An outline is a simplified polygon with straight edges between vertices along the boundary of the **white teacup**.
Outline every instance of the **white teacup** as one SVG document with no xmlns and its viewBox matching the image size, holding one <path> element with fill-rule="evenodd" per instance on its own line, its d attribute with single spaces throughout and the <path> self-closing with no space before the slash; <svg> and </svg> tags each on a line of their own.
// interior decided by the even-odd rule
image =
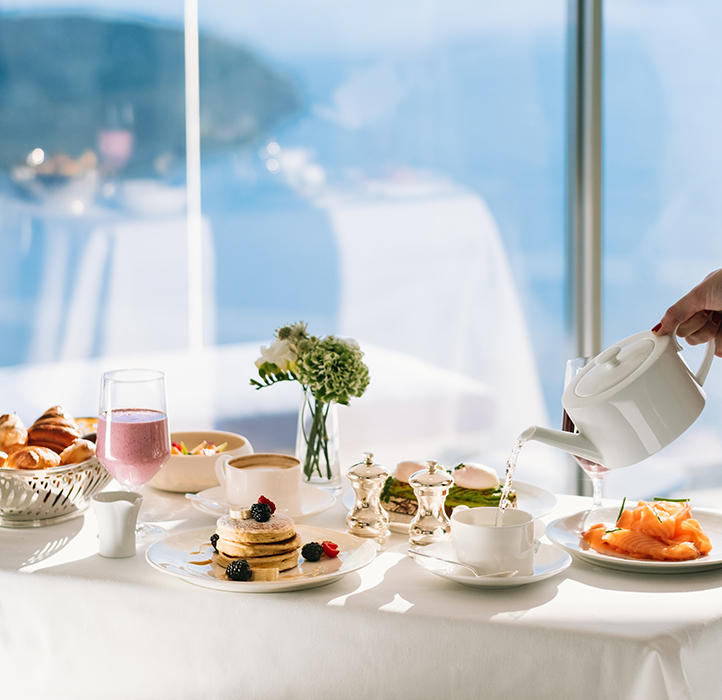
<svg viewBox="0 0 722 700">
<path fill-rule="evenodd" d="M 461 562 L 472 566 L 483 574 L 491 574 L 506 571 L 517 571 L 519 576 L 533 576 L 533 567 L 535 534 L 534 517 L 525 511 L 509 508 L 505 510 L 499 526 L 496 526 L 498 507 L 483 507 L 469 508 L 465 506 L 457 506 L 451 515 L 451 538 L 456 557 Z"/>
<path fill-rule="evenodd" d="M 226 498 L 231 504 L 249 506 L 263 496 L 273 502 L 279 511 L 292 515 L 301 515 L 301 462 L 296 457 L 282 454 L 259 453 L 237 456 L 224 456 L 216 462 L 216 474 L 220 483 L 224 490 Z"/>
</svg>

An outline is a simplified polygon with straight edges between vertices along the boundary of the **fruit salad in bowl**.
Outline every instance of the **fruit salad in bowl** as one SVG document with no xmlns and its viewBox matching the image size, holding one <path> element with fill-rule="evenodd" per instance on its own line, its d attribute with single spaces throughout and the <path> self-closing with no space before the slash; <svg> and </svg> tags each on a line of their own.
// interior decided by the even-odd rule
<svg viewBox="0 0 722 700">
<path fill-rule="evenodd" d="M 182 493 L 195 493 L 218 485 L 215 469 L 216 460 L 227 455 L 239 456 L 253 453 L 253 449 L 248 439 L 235 433 L 215 430 L 206 430 L 202 431 L 180 431 L 171 433 L 171 455 L 168 461 L 150 481 L 148 485 L 163 490 Z"/>
</svg>

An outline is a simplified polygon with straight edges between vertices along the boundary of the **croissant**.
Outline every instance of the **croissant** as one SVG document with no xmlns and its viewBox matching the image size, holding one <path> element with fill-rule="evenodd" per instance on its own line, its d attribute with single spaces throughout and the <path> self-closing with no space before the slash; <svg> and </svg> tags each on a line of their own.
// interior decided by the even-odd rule
<svg viewBox="0 0 722 700">
<path fill-rule="evenodd" d="M 9 452 L 27 443 L 28 431 L 17 414 L 5 414 L 0 417 L 0 451 Z"/>
<path fill-rule="evenodd" d="M 78 438 L 60 453 L 60 465 L 77 464 L 83 462 L 94 456 L 96 452 L 94 443 L 86 439 Z"/>
<path fill-rule="evenodd" d="M 32 446 L 46 447 L 59 454 L 77 439 L 82 437 L 77 425 L 72 417 L 67 414 L 62 407 L 56 406 L 49 409 L 32 424 L 28 430 L 28 436 L 27 445 Z"/>
<path fill-rule="evenodd" d="M 46 469 L 60 465 L 60 459 L 59 455 L 49 448 L 34 446 L 26 446 L 20 448 L 8 455 L 3 466 L 6 468 L 11 468 L 25 470 L 33 470 Z"/>
</svg>

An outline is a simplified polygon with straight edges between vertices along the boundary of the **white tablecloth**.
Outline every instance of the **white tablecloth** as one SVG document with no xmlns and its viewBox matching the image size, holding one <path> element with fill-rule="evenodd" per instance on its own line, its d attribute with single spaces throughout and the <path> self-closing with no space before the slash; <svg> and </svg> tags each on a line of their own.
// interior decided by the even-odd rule
<svg viewBox="0 0 722 700">
<path fill-rule="evenodd" d="M 403 555 L 406 539 L 396 534 L 369 566 L 328 586 L 304 591 L 273 594 L 240 594 L 202 589 L 154 570 L 145 562 L 143 549 L 133 559 L 105 560 L 97 554 L 96 519 L 91 512 L 68 523 L 30 530 L 0 530 L 0 684 L 2 696 L 49 700 L 190 698 L 284 700 L 296 698 L 451 698 L 587 700 L 717 699 L 722 682 L 722 571 L 669 576 L 614 572 L 576 561 L 561 575 L 523 588 L 490 590 L 467 588 L 434 576 Z M 142 518 L 157 519 L 174 532 L 213 524 L 214 518 L 196 511 L 182 496 L 148 490 Z M 328 511 L 308 523 L 341 530 L 345 510 L 340 500 Z M 585 499 L 562 495 L 551 518 L 582 509 Z"/>
</svg>

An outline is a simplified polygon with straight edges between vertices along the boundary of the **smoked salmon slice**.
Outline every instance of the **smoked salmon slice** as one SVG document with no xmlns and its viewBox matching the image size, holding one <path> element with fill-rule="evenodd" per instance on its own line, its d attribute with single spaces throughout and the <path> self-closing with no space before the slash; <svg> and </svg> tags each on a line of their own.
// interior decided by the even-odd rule
<svg viewBox="0 0 722 700">
<path fill-rule="evenodd" d="M 682 561 L 699 558 L 700 553 L 691 542 L 681 542 L 677 544 L 668 544 L 648 534 L 635 530 L 616 530 L 606 534 L 604 540 L 607 544 L 618 551 L 634 558 L 660 560 Z"/>
<path fill-rule="evenodd" d="M 697 520 L 691 517 L 691 508 L 689 502 L 651 501 L 640 501 L 634 510 L 622 510 L 615 527 L 608 528 L 602 524 L 595 525 L 582 533 L 583 540 L 595 551 L 605 554 L 623 554 L 634 558 L 664 561 L 683 561 L 696 559 L 709 553 L 712 548 L 712 544 Z"/>
</svg>

